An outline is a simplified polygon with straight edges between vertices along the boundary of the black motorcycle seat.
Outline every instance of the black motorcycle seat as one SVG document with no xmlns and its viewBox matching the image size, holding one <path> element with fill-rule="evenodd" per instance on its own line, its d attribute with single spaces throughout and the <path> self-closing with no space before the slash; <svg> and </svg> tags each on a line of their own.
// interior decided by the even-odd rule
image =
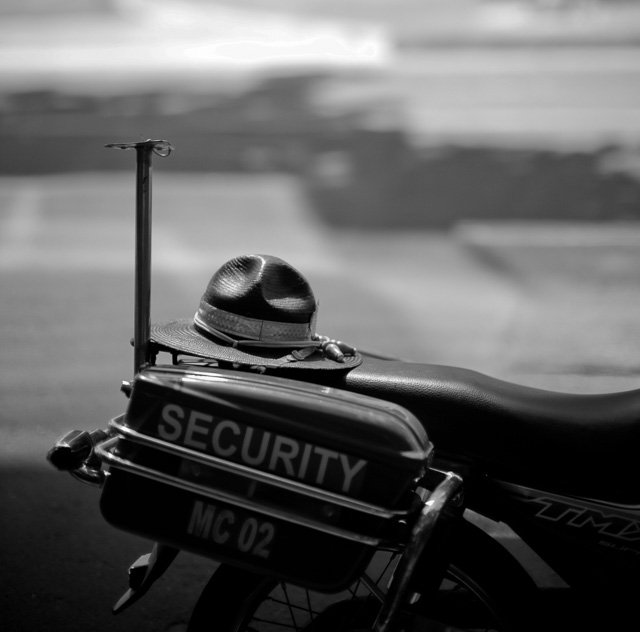
<svg viewBox="0 0 640 632">
<path fill-rule="evenodd" d="M 393 401 L 410 410 L 424 425 L 438 453 L 461 457 L 492 475 L 532 486 L 553 484 L 559 492 L 559 485 L 567 493 L 610 499 L 633 496 L 637 500 L 640 496 L 637 483 L 640 478 L 640 389 L 606 394 L 573 394 L 554 392 L 507 382 L 470 370 L 452 367 L 365 358 L 361 365 L 338 378 L 334 374 L 330 380 L 333 386 Z"/>
</svg>

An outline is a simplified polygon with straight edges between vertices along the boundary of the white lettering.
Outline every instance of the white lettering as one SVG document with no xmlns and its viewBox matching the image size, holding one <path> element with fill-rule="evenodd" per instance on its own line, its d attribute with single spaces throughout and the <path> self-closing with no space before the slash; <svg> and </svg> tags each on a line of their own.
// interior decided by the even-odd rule
<svg viewBox="0 0 640 632">
<path fill-rule="evenodd" d="M 351 484 L 356 474 L 363 469 L 366 464 L 366 460 L 359 459 L 354 466 L 350 465 L 348 457 L 343 454 L 339 455 L 344 472 L 344 479 L 342 487 L 342 491 L 346 493 L 350 490 Z"/>
<path fill-rule="evenodd" d="M 255 555 L 267 559 L 271 552 L 269 547 L 275 535 L 275 528 L 273 524 L 264 521 L 259 528 L 259 534 L 264 537 L 256 544 L 253 553 Z"/>
<path fill-rule="evenodd" d="M 193 536 L 204 539 L 211 539 L 215 544 L 231 546 L 244 553 L 248 553 L 266 559 L 271 555 L 270 546 L 276 535 L 276 528 L 272 523 L 260 521 L 253 517 L 249 517 L 243 520 L 237 516 L 235 512 L 229 509 L 219 509 L 214 505 L 204 503 L 200 501 L 195 501 L 193 506 L 187 533 Z"/>
<path fill-rule="evenodd" d="M 303 453 L 298 474 L 298 478 L 302 480 L 305 478 L 307 470 L 309 463 L 311 452 L 313 446 L 310 444 L 306 444 Z"/>
<path fill-rule="evenodd" d="M 163 440 L 183 445 L 201 452 L 206 452 L 260 469 L 277 472 L 281 475 L 326 487 L 345 493 L 353 493 L 366 468 L 367 461 L 293 438 L 273 433 L 258 427 L 247 426 L 241 423 L 196 410 L 189 410 L 175 404 L 167 404 L 162 408 L 157 428 L 157 436 Z"/>
<path fill-rule="evenodd" d="M 238 549 L 242 552 L 249 552 L 252 548 L 254 544 L 258 530 L 258 524 L 256 519 L 252 518 L 248 518 L 243 524 L 238 537 Z"/>
<path fill-rule="evenodd" d="M 298 455 L 300 448 L 298 442 L 295 441 L 282 436 L 276 436 L 269 465 L 269 469 L 273 471 L 276 470 L 277 462 L 280 461 L 284 464 L 285 471 L 290 476 L 296 476 L 292 462 L 294 458 Z"/>
<path fill-rule="evenodd" d="M 229 510 L 222 510 L 218 515 L 213 525 L 212 536 L 213 541 L 219 544 L 224 544 L 229 539 L 230 535 L 229 531 L 225 527 L 225 523 L 232 526 L 235 522 L 235 515 Z"/>
<path fill-rule="evenodd" d="M 237 446 L 233 445 L 233 443 L 227 448 L 222 447 L 220 443 L 220 435 L 225 429 L 229 429 L 235 436 L 239 436 L 241 433 L 240 427 L 234 421 L 226 420 L 217 424 L 212 436 L 212 444 L 215 453 L 223 457 L 231 457 L 237 450 Z"/>
<path fill-rule="evenodd" d="M 203 538 L 208 538 L 211 527 L 211 525 L 215 512 L 215 507 L 212 505 L 205 505 L 200 501 L 196 501 L 194 504 L 189 525 L 187 532 L 188 534 Z"/>
<path fill-rule="evenodd" d="M 208 428 L 205 426 L 199 426 L 197 422 L 202 421 L 211 423 L 214 418 L 210 415 L 204 414 L 196 411 L 192 411 L 188 421 L 186 433 L 184 440 L 184 444 L 190 447 L 200 450 L 206 450 L 206 443 L 205 441 L 194 438 L 194 434 L 198 434 L 206 436 L 208 433 Z"/>
<path fill-rule="evenodd" d="M 257 456 L 251 456 L 249 452 L 254 430 L 252 427 L 247 427 L 243 441 L 241 451 L 241 460 L 245 463 L 252 466 L 259 466 L 265 459 L 269 441 L 271 434 L 268 432 L 263 432 L 260 445 Z"/>
<path fill-rule="evenodd" d="M 334 459 L 339 457 L 338 453 L 334 451 L 329 450 L 315 446 L 315 453 L 321 455 L 321 461 L 318 470 L 316 479 L 316 483 L 320 485 L 324 482 L 327 466 L 329 459 Z"/>
<path fill-rule="evenodd" d="M 161 420 L 167 425 L 158 425 L 158 433 L 161 438 L 168 441 L 177 441 L 182 433 L 182 422 L 185 414 L 183 409 L 177 405 L 169 404 L 162 409 Z"/>
</svg>

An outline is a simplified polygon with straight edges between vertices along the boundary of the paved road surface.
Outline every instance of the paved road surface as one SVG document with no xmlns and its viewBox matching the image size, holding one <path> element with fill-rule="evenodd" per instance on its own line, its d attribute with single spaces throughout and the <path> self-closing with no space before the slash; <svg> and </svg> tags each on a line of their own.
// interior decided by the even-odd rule
<svg viewBox="0 0 640 632">
<path fill-rule="evenodd" d="M 270 252 L 288 259 L 309 277 L 321 302 L 319 329 L 363 347 L 373 347 L 416 360 L 465 366 L 528 384 L 585 392 L 630 388 L 640 384 L 640 230 L 635 226 L 549 228 L 537 225 L 524 230 L 506 226 L 462 225 L 448 233 L 337 233 L 320 224 L 293 181 L 283 177 L 171 176 L 156 169 L 153 320 L 191 315 L 212 272 L 229 257 L 245 252 Z M 99 492 L 53 471 L 43 462 L 46 449 L 67 429 L 100 427 L 126 403 L 117 388 L 131 373 L 133 177 L 128 174 L 2 179 L 0 183 L 0 338 L 2 342 L 0 437 L 0 587 L 0 610 L 6 631 L 42 631 L 181 630 L 212 563 L 185 554 L 142 602 L 115 620 L 108 611 L 125 586 L 125 567 L 149 546 L 141 539 L 115 531 L 103 522 L 97 506 Z"/>
</svg>

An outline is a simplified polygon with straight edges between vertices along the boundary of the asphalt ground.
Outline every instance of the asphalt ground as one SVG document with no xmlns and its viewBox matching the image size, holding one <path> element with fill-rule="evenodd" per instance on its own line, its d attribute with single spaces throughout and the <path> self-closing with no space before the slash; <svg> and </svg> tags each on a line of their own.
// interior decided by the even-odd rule
<svg viewBox="0 0 640 632">
<path fill-rule="evenodd" d="M 605 392 L 637 387 L 640 381 L 640 227 L 635 224 L 466 224 L 444 232 L 403 232 L 337 231 L 320 223 L 295 180 L 282 176 L 168 175 L 156 167 L 154 193 L 154 263 L 152 314 L 154 320 L 192 315 L 211 274 L 228 258 L 246 252 L 266 252 L 286 258 L 309 278 L 320 301 L 319 331 L 355 344 L 418 361 L 467 367 L 520 383 L 573 392 Z M 99 516 L 99 492 L 53 470 L 45 461 L 46 450 L 67 430 L 101 428 L 126 405 L 118 385 L 132 373 L 133 227 L 134 171 L 112 175 L 93 174 L 0 179 L 0 337 L 2 350 L 0 368 L 0 595 L 1 629 L 12 631 L 183 631 L 192 606 L 214 563 L 184 554 L 141 602 L 114 619 L 109 608 L 126 588 L 126 566 L 151 547 L 145 540 L 110 528 Z"/>
</svg>

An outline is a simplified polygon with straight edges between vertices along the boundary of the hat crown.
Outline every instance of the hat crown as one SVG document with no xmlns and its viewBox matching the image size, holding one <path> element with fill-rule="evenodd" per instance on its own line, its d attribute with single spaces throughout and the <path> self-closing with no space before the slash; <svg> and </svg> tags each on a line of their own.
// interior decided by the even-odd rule
<svg viewBox="0 0 640 632">
<path fill-rule="evenodd" d="M 196 325 L 212 334 L 222 332 L 239 339 L 259 340 L 272 342 L 297 341 L 310 341 L 315 333 L 315 323 L 317 303 L 310 285 L 304 276 L 282 259 L 269 255 L 243 255 L 227 262 L 213 275 L 201 300 L 195 320 Z"/>
<path fill-rule="evenodd" d="M 267 255 L 243 255 L 228 261 L 213 275 L 201 300 L 214 307 L 241 316 L 257 319 L 296 323 L 310 323 L 317 309 L 317 303 L 310 285 L 304 276 L 289 264 L 278 257 Z"/>
</svg>

